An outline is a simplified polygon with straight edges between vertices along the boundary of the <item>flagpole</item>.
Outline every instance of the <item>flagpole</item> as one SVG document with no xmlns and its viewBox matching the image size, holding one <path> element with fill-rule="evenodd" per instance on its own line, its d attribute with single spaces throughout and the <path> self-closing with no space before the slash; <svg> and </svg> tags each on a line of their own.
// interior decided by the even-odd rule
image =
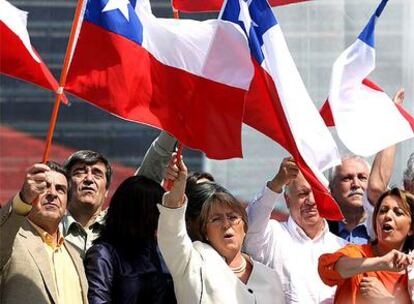
<svg viewBox="0 0 414 304">
<path fill-rule="evenodd" d="M 180 162 L 182 158 L 182 154 L 183 146 L 181 142 L 178 142 L 177 149 L 177 151 L 176 160 L 178 164 Z M 173 183 L 171 180 L 166 180 L 165 183 L 164 188 L 168 191 L 172 189 Z M 175 19 L 179 19 L 179 11 L 173 7 L 172 8 L 173 14 L 173 18 Z"/>
<path fill-rule="evenodd" d="M 178 142 L 177 153 L 177 162 L 179 162 L 181 161 L 183 146 L 181 142 Z M 173 14 L 173 18 L 175 19 L 179 19 L 179 11 L 173 7 L 172 6 Z M 167 185 L 168 187 L 168 184 Z"/>
<path fill-rule="evenodd" d="M 56 93 L 54 105 L 52 113 L 50 120 L 48 133 L 47 135 L 45 149 L 43 155 L 42 162 L 45 163 L 48 161 L 51 146 L 54 132 L 56 124 L 60 105 L 63 93 L 63 89 L 65 85 L 70 61 L 75 39 L 75 35 L 78 29 L 79 20 L 80 18 L 84 0 L 78 0 L 77 6 L 72 24 L 71 30 L 68 43 L 66 50 L 64 61 L 60 77 L 59 87 Z"/>
</svg>

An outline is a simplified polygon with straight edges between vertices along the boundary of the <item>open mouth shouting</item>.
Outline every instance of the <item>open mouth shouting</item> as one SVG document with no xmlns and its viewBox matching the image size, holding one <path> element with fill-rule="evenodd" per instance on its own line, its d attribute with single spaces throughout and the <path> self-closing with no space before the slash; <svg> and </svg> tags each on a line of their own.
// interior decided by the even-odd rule
<svg viewBox="0 0 414 304">
<path fill-rule="evenodd" d="M 226 232 L 224 235 L 224 240 L 227 241 L 232 241 L 234 238 L 234 233 L 230 232 Z"/>
<path fill-rule="evenodd" d="M 390 233 L 394 231 L 394 227 L 390 224 L 388 223 L 384 223 L 381 228 L 383 232 L 388 233 Z"/>
</svg>

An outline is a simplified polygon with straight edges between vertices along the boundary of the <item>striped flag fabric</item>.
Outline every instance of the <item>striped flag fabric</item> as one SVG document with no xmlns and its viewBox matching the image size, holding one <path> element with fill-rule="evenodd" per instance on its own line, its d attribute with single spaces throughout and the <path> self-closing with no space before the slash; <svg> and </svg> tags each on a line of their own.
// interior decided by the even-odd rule
<svg viewBox="0 0 414 304">
<path fill-rule="evenodd" d="M 76 46 L 69 70 L 65 90 L 89 102 L 98 107 L 124 119 L 149 125 L 167 131 L 188 147 L 202 150 L 209 158 L 222 159 L 241 156 L 241 133 L 244 99 L 253 75 L 253 69 L 246 37 L 240 29 L 232 23 L 221 20 L 202 21 L 165 19 L 153 17 L 145 1 L 127 0 L 89 0 L 85 5 Z"/>
<path fill-rule="evenodd" d="M 340 156 L 336 144 L 313 103 L 306 89 L 291 55 L 278 22 L 266 0 L 228 0 L 222 13 L 221 18 L 238 24 L 245 32 L 247 36 L 255 67 L 255 73 L 249 93 L 246 100 L 244 122 L 273 139 L 285 148 L 294 158 L 298 166 L 312 188 L 320 215 L 328 219 L 335 220 L 343 219 L 342 213 L 327 188 L 328 182 L 321 172 L 340 163 Z"/>
<path fill-rule="evenodd" d="M 338 136 L 347 148 L 354 154 L 364 156 L 371 156 L 391 145 L 412 138 L 414 134 L 414 121 L 411 115 L 400 106 L 395 104 L 379 86 L 366 79 L 375 68 L 375 27 L 377 21 L 387 4 L 387 0 L 382 0 L 355 42 L 344 51 L 337 59 L 333 65 L 331 79 L 329 97 L 329 107 L 325 104 L 321 110 L 321 113 L 331 125 L 335 124 Z"/>
<path fill-rule="evenodd" d="M 49 90 L 56 91 L 58 88 L 58 83 L 35 49 L 31 45 L 29 34 L 27 30 L 27 12 L 20 10 L 5 0 L 0 0 L 0 73 L 29 82 Z"/>
</svg>

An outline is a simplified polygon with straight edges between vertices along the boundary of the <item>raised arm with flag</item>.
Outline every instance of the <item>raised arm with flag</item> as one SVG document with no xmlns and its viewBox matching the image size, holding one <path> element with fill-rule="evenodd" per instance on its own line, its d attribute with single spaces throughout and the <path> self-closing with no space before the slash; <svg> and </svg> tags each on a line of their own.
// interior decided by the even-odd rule
<svg viewBox="0 0 414 304">
<path fill-rule="evenodd" d="M 414 118 L 399 105 L 394 104 L 381 88 L 365 78 L 375 69 L 375 26 L 377 21 L 387 4 L 387 0 L 382 0 L 356 41 L 343 52 L 333 64 L 329 97 L 329 108 L 326 103 L 320 111 L 329 125 L 335 125 L 339 138 L 350 151 L 360 156 L 371 156 L 387 147 L 410 138 L 414 137 Z"/>
<path fill-rule="evenodd" d="M 253 73 L 249 50 L 244 33 L 232 23 L 218 20 L 203 22 L 188 20 L 159 19 L 152 15 L 142 1 L 89 0 L 85 5 L 79 35 L 69 71 L 65 90 L 113 114 L 125 119 L 150 125 L 165 130 L 174 136 L 186 146 L 202 150 L 211 158 L 222 159 L 241 156 L 241 128 L 244 98 L 250 83 Z"/>
<path fill-rule="evenodd" d="M 284 39 L 283 34 L 267 0 L 228 0 L 220 18 L 239 24 L 247 35 L 255 67 L 255 73 L 245 106 L 244 122 L 273 139 L 291 153 L 300 169 L 312 188 L 319 211 L 322 217 L 334 220 L 342 220 L 342 215 L 338 206 L 331 196 L 327 188 L 327 181 L 321 172 L 340 163 L 340 157 L 335 143 L 312 101 L 305 87 Z"/>
</svg>

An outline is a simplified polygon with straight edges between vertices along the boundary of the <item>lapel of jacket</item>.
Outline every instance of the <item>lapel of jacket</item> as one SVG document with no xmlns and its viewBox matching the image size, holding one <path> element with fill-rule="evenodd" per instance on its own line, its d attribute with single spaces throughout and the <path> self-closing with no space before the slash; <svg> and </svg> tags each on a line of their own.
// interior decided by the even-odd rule
<svg viewBox="0 0 414 304">
<path fill-rule="evenodd" d="M 46 289 L 54 303 L 58 303 L 57 299 L 56 286 L 53 276 L 50 261 L 42 240 L 40 236 L 31 224 L 27 221 L 22 225 L 22 229 L 19 234 L 27 239 L 27 248 L 29 252 L 37 266 L 40 272 L 44 282 Z"/>
<path fill-rule="evenodd" d="M 84 268 L 82 258 L 81 260 L 80 254 L 75 247 L 74 247 L 65 240 L 64 245 L 66 249 L 72 260 L 78 274 L 80 281 L 82 293 L 82 295 L 84 303 L 87 303 L 87 294 L 88 286 Z"/>
</svg>

